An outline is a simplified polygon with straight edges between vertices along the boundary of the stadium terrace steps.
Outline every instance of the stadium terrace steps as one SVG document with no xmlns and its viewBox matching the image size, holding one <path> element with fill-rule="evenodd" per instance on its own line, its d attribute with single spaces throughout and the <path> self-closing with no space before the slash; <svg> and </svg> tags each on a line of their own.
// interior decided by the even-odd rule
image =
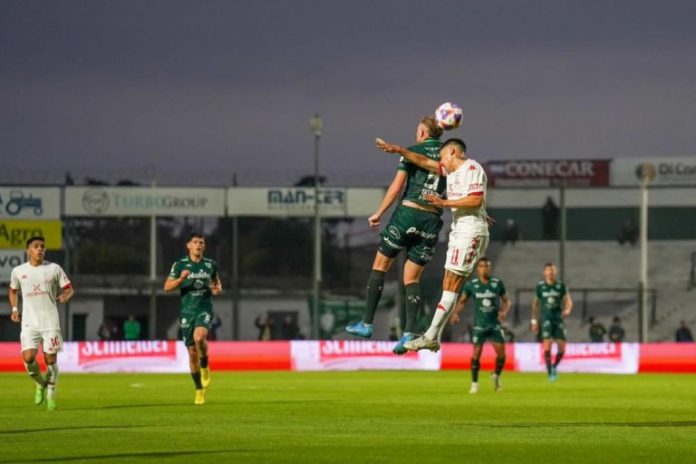
<svg viewBox="0 0 696 464">
<path fill-rule="evenodd" d="M 640 255 L 639 247 L 621 246 L 614 242 L 584 241 L 568 241 L 565 250 L 566 272 L 565 280 L 571 291 L 576 304 L 573 317 L 567 323 L 570 340 L 587 340 L 588 323 L 582 319 L 582 296 L 578 289 L 585 288 L 636 288 L 636 294 L 604 292 L 588 294 L 587 316 L 593 315 L 608 328 L 614 315 L 621 317 L 628 341 L 636 341 L 638 337 L 638 312 L 637 289 L 639 277 Z M 672 340 L 679 321 L 683 319 L 693 325 L 696 321 L 696 314 L 693 301 L 694 291 L 688 290 L 691 260 L 691 253 L 696 250 L 696 241 L 650 241 L 649 246 L 649 286 L 658 290 L 656 316 L 657 322 L 650 330 L 650 340 Z M 544 262 L 559 262 L 559 242 L 526 242 L 522 241 L 514 245 L 496 244 L 492 246 L 498 255 L 495 264 L 494 272 L 505 281 L 510 294 L 513 299 L 518 289 L 532 289 L 541 278 Z M 531 291 L 520 295 L 521 323 L 512 327 L 519 340 L 529 340 L 533 338 L 528 328 L 529 312 L 532 296 Z"/>
</svg>

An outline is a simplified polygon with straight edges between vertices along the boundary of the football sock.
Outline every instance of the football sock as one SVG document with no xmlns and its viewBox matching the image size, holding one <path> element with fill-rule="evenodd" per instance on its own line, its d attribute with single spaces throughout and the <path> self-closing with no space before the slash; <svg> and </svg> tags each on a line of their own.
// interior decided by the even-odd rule
<svg viewBox="0 0 696 464">
<path fill-rule="evenodd" d="M 363 320 L 364 323 L 368 324 L 372 324 L 374 319 L 374 315 L 378 304 L 382 294 L 384 283 L 385 274 L 384 272 L 373 269 L 369 278 L 367 288 L 367 302 Z"/>
<path fill-rule="evenodd" d="M 207 368 L 208 366 L 208 356 L 201 356 L 200 359 L 200 367 L 203 368 Z"/>
<path fill-rule="evenodd" d="M 413 333 L 415 329 L 415 323 L 418 313 L 421 301 L 421 290 L 418 282 L 406 285 L 405 290 L 405 294 L 406 298 L 405 303 L 405 318 L 404 333 Z"/>
<path fill-rule="evenodd" d="M 561 361 L 564 355 L 564 351 L 558 351 L 555 358 L 554 367 L 557 367 Z"/>
<path fill-rule="evenodd" d="M 47 366 L 46 377 L 46 384 L 48 388 L 48 394 L 47 398 L 51 400 L 55 399 L 55 392 L 58 373 L 58 368 L 57 364 L 52 364 Z"/>
<path fill-rule="evenodd" d="M 471 364 L 472 383 L 476 383 L 478 382 L 480 366 L 480 360 L 472 357 Z"/>
<path fill-rule="evenodd" d="M 195 385 L 196 389 L 199 390 L 203 388 L 201 381 L 201 375 L 200 371 L 195 373 L 191 373 L 191 376 Z"/>
<path fill-rule="evenodd" d="M 31 364 L 24 362 L 25 368 L 30 377 L 40 386 L 44 386 L 45 384 L 43 377 L 42 378 L 40 367 L 34 360 Z"/>
<path fill-rule="evenodd" d="M 430 326 L 425 335 L 426 338 L 433 340 L 439 340 L 442 333 L 455 307 L 456 301 L 458 294 L 454 292 L 447 291 L 443 291 L 441 299 L 436 309 Z"/>
<path fill-rule="evenodd" d="M 544 351 L 544 356 L 547 370 L 548 374 L 551 374 L 552 365 L 551 362 L 551 352 L 549 351 Z"/>
<path fill-rule="evenodd" d="M 502 372 L 505 364 L 506 359 L 505 355 L 501 357 L 496 357 L 495 370 L 495 374 L 499 376 Z"/>
</svg>

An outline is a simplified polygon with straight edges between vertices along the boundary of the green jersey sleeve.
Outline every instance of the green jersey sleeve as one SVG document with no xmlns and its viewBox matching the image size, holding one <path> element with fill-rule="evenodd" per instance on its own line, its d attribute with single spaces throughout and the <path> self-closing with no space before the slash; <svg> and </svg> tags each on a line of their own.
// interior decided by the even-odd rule
<svg viewBox="0 0 696 464">
<path fill-rule="evenodd" d="M 465 283 L 463 290 L 463 294 L 468 298 L 472 296 L 473 294 L 473 290 L 470 281 Z"/>
<path fill-rule="evenodd" d="M 535 294 L 536 298 L 541 299 L 542 299 L 541 290 L 541 284 L 537 284 L 535 288 Z"/>
<path fill-rule="evenodd" d="M 171 267 L 169 274 L 169 277 L 175 279 L 179 277 L 181 273 L 181 269 L 180 262 L 178 259 L 177 261 L 175 261 Z"/>
</svg>

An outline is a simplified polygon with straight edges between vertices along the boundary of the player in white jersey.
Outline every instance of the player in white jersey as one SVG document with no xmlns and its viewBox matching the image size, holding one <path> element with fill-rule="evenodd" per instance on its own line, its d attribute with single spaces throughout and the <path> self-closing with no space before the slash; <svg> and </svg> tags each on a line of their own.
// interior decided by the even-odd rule
<svg viewBox="0 0 696 464">
<path fill-rule="evenodd" d="M 397 145 L 389 144 L 377 138 L 377 147 L 387 152 L 400 154 L 404 158 L 422 168 L 447 177 L 447 199 L 431 196 L 427 198 L 430 203 L 439 208 L 450 207 L 453 215 L 443 282 L 443 292 L 429 328 L 423 335 L 405 344 L 405 348 L 412 351 L 423 349 L 439 350 L 442 333 L 455 307 L 462 284 L 471 274 L 478 259 L 483 256 L 488 245 L 489 239 L 487 216 L 485 208 L 487 177 L 481 165 L 475 161 L 466 157 L 466 144 L 460 139 L 453 138 L 446 141 L 440 149 L 440 162 L 428 159 Z"/>
<path fill-rule="evenodd" d="M 56 410 L 55 391 L 58 372 L 57 353 L 62 350 L 63 343 L 57 306 L 56 302 L 67 303 L 74 294 L 71 284 L 62 268 L 58 265 L 44 260 L 46 248 L 43 237 L 32 237 L 26 243 L 28 262 L 13 268 L 11 275 L 9 298 L 12 309 L 11 320 L 21 324 L 21 348 L 26 371 L 36 383 L 35 404 L 40 405 L 46 400 L 48 410 Z M 41 343 L 47 368 L 45 380 L 36 359 L 38 348 Z M 18 307 L 18 302 L 20 290 L 22 298 L 22 309 L 21 316 Z"/>
</svg>

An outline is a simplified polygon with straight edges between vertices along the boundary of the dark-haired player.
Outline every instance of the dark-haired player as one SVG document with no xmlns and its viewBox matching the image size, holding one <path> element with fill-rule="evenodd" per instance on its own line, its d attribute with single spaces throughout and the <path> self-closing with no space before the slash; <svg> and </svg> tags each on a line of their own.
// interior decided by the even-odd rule
<svg viewBox="0 0 696 464">
<path fill-rule="evenodd" d="M 368 220 L 371 227 L 375 228 L 379 226 L 383 215 L 400 197 L 400 203 L 381 233 L 381 242 L 373 263 L 367 286 L 367 302 L 362 320 L 346 326 L 346 331 L 351 334 L 365 338 L 371 338 L 375 311 L 382 294 L 385 275 L 400 252 L 406 250 L 407 258 L 403 272 L 403 280 L 405 288 L 405 310 L 404 333 L 394 349 L 395 354 L 405 354 L 404 343 L 413 339 L 415 322 L 421 302 L 421 291 L 419 282 L 425 265 L 431 261 L 441 228 L 443 223 L 441 219 L 442 209 L 427 200 L 428 196 L 442 197 L 446 184 L 437 172 L 430 172 L 421 168 L 411 160 L 400 159 L 398 170 L 378 209 Z M 426 116 L 419 123 L 416 134 L 417 144 L 409 148 L 417 157 L 435 162 L 439 161 L 439 150 L 442 144 L 439 139 L 443 132 L 433 116 Z"/>
<path fill-rule="evenodd" d="M 538 283 L 535 289 L 535 295 L 532 305 L 532 313 L 531 326 L 534 333 L 538 333 L 541 325 L 541 331 L 545 362 L 549 380 L 553 381 L 557 380 L 557 367 L 564 356 L 566 341 L 566 332 L 565 325 L 563 320 L 569 316 L 573 307 L 573 302 L 565 284 L 556 279 L 557 269 L 553 263 L 546 263 L 544 267 L 544 280 Z M 557 343 L 557 354 L 552 364 L 551 355 L 553 341 Z"/>
<path fill-rule="evenodd" d="M 453 219 L 449 237 L 442 296 L 435 312 L 430 326 L 425 334 L 404 344 L 406 349 L 414 351 L 425 349 L 439 351 L 441 335 L 455 307 L 461 286 L 473 271 L 474 265 L 485 252 L 489 241 L 488 218 L 485 208 L 487 177 L 480 164 L 466 156 L 466 145 L 461 139 L 453 138 L 444 142 L 441 148 L 439 161 L 422 157 L 404 148 L 377 139 L 378 148 L 391 153 L 397 153 L 420 167 L 447 177 L 447 199 L 432 195 L 425 197 L 431 204 L 440 208 L 451 207 Z"/>
<path fill-rule="evenodd" d="M 501 323 L 505 320 L 511 304 L 503 281 L 490 275 L 491 263 L 488 258 L 482 257 L 476 265 L 477 277 L 467 282 L 464 286 L 461 298 L 451 318 L 451 323 L 456 324 L 459 320 L 459 314 L 468 300 L 473 298 L 475 311 L 474 320 L 474 327 L 472 341 L 474 348 L 471 364 L 472 368 L 472 384 L 469 393 L 474 394 L 478 392 L 478 381 L 480 366 L 480 361 L 483 345 L 486 341 L 490 342 L 496 354 L 495 370 L 493 375 L 494 387 L 496 392 L 502 389 L 500 378 L 506 360 L 505 347 L 505 338 Z"/>
<path fill-rule="evenodd" d="M 183 340 L 189 352 L 189 363 L 191 375 L 196 389 L 194 404 L 200 405 L 205 403 L 205 390 L 210 382 L 210 373 L 208 363 L 208 351 L 207 336 L 213 320 L 213 311 L 212 296 L 221 294 L 222 289 L 215 261 L 204 257 L 205 243 L 204 235 L 194 233 L 189 236 L 186 246 L 188 254 L 184 257 L 174 262 L 164 286 L 165 291 L 169 292 L 179 289 L 181 297 L 180 326 Z"/>
<path fill-rule="evenodd" d="M 9 300 L 12 310 L 11 320 L 22 325 L 20 336 L 24 365 L 29 375 L 36 383 L 35 404 L 40 405 L 46 400 L 48 410 L 56 410 L 55 390 L 58 373 L 57 354 L 62 350 L 63 342 L 58 311 L 57 302 L 66 303 L 72 298 L 74 292 L 68 277 L 59 265 L 44 260 L 46 248 L 44 238 L 36 236 L 28 239 L 26 243 L 27 262 L 14 268 L 11 273 Z M 39 344 L 42 344 L 44 360 L 47 366 L 45 380 L 36 361 Z M 18 295 L 21 291 L 22 307 L 21 316 L 18 307 Z"/>
</svg>

